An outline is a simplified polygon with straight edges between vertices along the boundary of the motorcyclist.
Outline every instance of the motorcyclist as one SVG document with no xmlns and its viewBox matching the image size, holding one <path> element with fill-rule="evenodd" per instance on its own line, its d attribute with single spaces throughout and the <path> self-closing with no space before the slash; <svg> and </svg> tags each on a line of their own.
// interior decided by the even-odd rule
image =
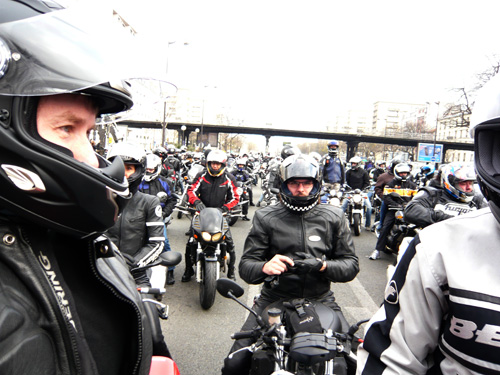
<svg viewBox="0 0 500 375">
<path fill-rule="evenodd" d="M 157 156 L 153 154 L 147 154 L 146 156 L 145 175 L 139 186 L 138 190 L 143 193 L 159 197 L 162 213 L 163 221 L 165 224 L 164 230 L 165 244 L 164 251 L 171 251 L 171 247 L 168 238 L 166 227 L 177 201 L 171 191 L 171 187 L 166 179 L 161 176 L 162 164 L 161 159 Z M 173 285 L 175 282 L 174 274 L 175 266 L 170 266 L 167 272 L 166 279 L 166 285 Z M 164 267 L 162 266 L 157 266 L 152 269 L 155 274 Z M 163 283 L 160 287 L 163 288 L 165 284 L 165 279 Z"/>
<path fill-rule="evenodd" d="M 429 181 L 433 179 L 434 177 L 435 168 L 430 165 L 425 165 L 420 167 L 420 170 L 416 173 L 414 177 L 414 181 L 416 182 L 418 187 L 422 187 L 427 185 Z"/>
<path fill-rule="evenodd" d="M 400 159 L 394 158 L 389 164 L 387 171 L 379 175 L 376 181 L 375 187 L 374 188 L 374 192 L 378 197 L 381 201 L 379 222 L 378 226 L 378 230 L 381 230 L 387 211 L 387 206 L 384 201 L 384 189 L 386 184 L 393 180 L 395 176 L 394 171 L 395 166 L 402 162 Z"/>
<path fill-rule="evenodd" d="M 128 85 L 121 81 L 128 62 L 113 57 L 119 52 L 102 31 L 97 39 L 93 23 L 83 22 L 78 8 L 60 10 L 57 3 L 30 0 L 16 1 L 3 0 L 0 13 L 0 235 L 3 240 L 0 244 L 0 374 L 110 374 L 148 374 L 151 362 L 152 350 L 151 331 L 142 302 L 122 255 L 102 232 L 111 227 L 129 195 L 123 162 L 119 159 L 111 163 L 93 151 L 88 135 L 96 123 L 107 116 L 128 110 L 133 104 Z"/>
<path fill-rule="evenodd" d="M 368 172 L 360 166 L 361 162 L 361 158 L 356 156 L 351 158 L 349 162 L 351 167 L 346 173 L 346 184 L 352 189 L 359 189 L 362 191 L 368 188 L 370 185 Z M 366 210 L 365 219 L 365 228 L 370 231 L 371 228 L 371 220 L 372 208 L 371 203 L 369 199 L 363 199 L 363 204 Z M 344 199 L 342 205 L 342 209 L 345 213 L 349 203 L 349 199 Z"/>
<path fill-rule="evenodd" d="M 251 176 L 246 169 L 246 160 L 242 158 L 238 158 L 236 161 L 236 168 L 232 173 L 234 177 L 237 182 L 246 183 L 251 180 Z M 249 217 L 248 219 L 249 202 L 247 202 L 242 205 L 242 212 L 244 216 L 242 218 L 243 221 L 250 221 Z M 250 183 L 247 186 L 247 191 L 250 197 L 252 196 Z M 250 200 L 251 202 L 251 197 Z"/>
<path fill-rule="evenodd" d="M 428 226 L 417 234 L 404 253 L 387 288 L 383 304 L 367 325 L 363 344 L 358 351 L 358 374 L 421 374 L 466 375 L 495 373 L 500 367 L 499 347 L 496 337 L 500 323 L 498 304 L 500 297 L 498 265 L 499 253 L 498 244 L 500 213 L 500 173 L 498 160 L 500 144 L 500 113 L 498 104 L 500 95 L 500 77 L 495 75 L 479 92 L 472 112 L 470 133 L 474 138 L 475 166 L 479 185 L 484 196 L 489 202 L 489 208 L 478 210 Z"/>
<path fill-rule="evenodd" d="M 338 156 L 339 145 L 340 145 L 339 141 L 333 140 L 328 143 L 328 154 L 324 156 L 322 160 L 323 168 L 322 174 L 323 176 L 323 182 L 333 184 L 339 184 L 341 185 L 345 183 L 345 170 L 343 165 L 341 161 Z"/>
<path fill-rule="evenodd" d="M 422 228 L 440 221 L 455 217 L 486 206 L 483 195 L 476 194 L 473 185 L 476 181 L 476 174 L 473 167 L 459 162 L 455 162 L 446 165 L 441 174 L 441 188 L 425 187 L 421 188 L 412 200 L 406 205 L 404 213 L 405 221 L 412 223 Z"/>
<path fill-rule="evenodd" d="M 375 167 L 369 172 L 371 180 L 376 183 L 379 176 L 382 174 L 387 172 L 386 169 L 386 163 L 384 160 L 380 160 L 375 163 Z"/>
<path fill-rule="evenodd" d="M 144 266 L 155 261 L 164 249 L 164 226 L 161 207 L 159 198 L 155 195 L 144 194 L 138 190 L 145 173 L 145 152 L 138 146 L 128 143 L 117 143 L 110 150 L 107 156 L 108 160 L 112 161 L 119 156 L 125 164 L 125 174 L 129 183 L 129 189 L 133 195 L 129 203 L 123 210 L 115 223 L 107 232 L 110 238 L 123 253 L 130 255 L 133 259 L 133 266 L 138 267 Z M 151 287 L 149 278 L 146 274 L 146 269 L 133 273 L 137 285 L 145 287 Z"/>
<path fill-rule="evenodd" d="M 211 207 L 220 208 L 225 214 L 238 204 L 240 198 L 238 194 L 236 184 L 233 176 L 226 171 L 227 158 L 226 153 L 220 150 L 213 150 L 207 155 L 206 168 L 195 177 L 193 184 L 190 185 L 187 192 L 190 204 L 195 206 L 198 211 L 200 211 L 207 207 Z M 189 281 L 194 274 L 193 265 L 191 259 L 191 254 L 196 250 L 194 238 L 190 237 L 186 245 L 185 260 L 186 268 L 181 280 L 183 282 Z M 229 255 L 228 271 L 227 276 L 233 279 L 235 278 L 234 270 L 236 259 L 234 248 L 234 243 L 229 229 L 226 236 L 227 251 Z"/>
<path fill-rule="evenodd" d="M 272 159 L 269 163 L 268 174 L 267 178 L 268 182 L 268 186 L 269 190 L 272 189 L 279 189 L 280 184 L 279 175 L 279 168 L 282 161 L 288 157 L 293 155 L 297 155 L 301 154 L 301 150 L 296 147 L 289 145 L 284 145 L 281 151 L 280 155 L 281 159 L 277 158 Z M 263 201 L 265 192 L 263 191 L 256 206 L 259 207 L 261 202 Z"/>
<path fill-rule="evenodd" d="M 337 311 L 343 322 L 343 328 L 347 330 L 347 323 L 334 299 L 333 293 L 330 289 L 331 282 L 347 282 L 352 280 L 359 271 L 358 259 L 355 253 L 351 234 L 343 213 L 340 209 L 329 205 L 319 204 L 321 180 L 320 166 L 313 159 L 305 155 L 293 155 L 283 161 L 280 167 L 280 205 L 269 206 L 257 211 L 253 220 L 253 225 L 245 241 L 244 250 L 239 266 L 239 272 L 242 279 L 251 284 L 263 284 L 260 297 L 255 300 L 253 309 L 259 314 L 270 303 L 283 298 L 310 298 L 322 301 Z M 222 374 L 247 374 L 250 368 L 251 352 L 241 351 L 225 359 Z M 301 275 L 286 273 L 288 267 L 294 266 L 294 260 L 305 258 L 307 262 Z M 235 340 L 231 353 L 252 343 L 252 339 Z M 249 330 L 257 325 L 254 315 L 250 314 L 241 330 Z M 278 284 L 265 282 L 269 276 L 278 276 L 279 280 Z M 314 236 L 306 237 L 314 232 Z M 312 237 L 320 239 L 316 242 Z"/>
<path fill-rule="evenodd" d="M 388 209 L 385 216 L 375 249 L 368 258 L 373 260 L 380 259 L 380 252 L 385 250 L 388 236 L 395 222 L 395 211 L 388 208 L 393 208 L 400 207 L 411 200 L 416 191 L 417 186 L 414 182 L 410 180 L 410 175 L 411 167 L 406 163 L 399 163 L 394 168 L 394 179 L 385 185 L 383 199 L 385 205 Z"/>
</svg>

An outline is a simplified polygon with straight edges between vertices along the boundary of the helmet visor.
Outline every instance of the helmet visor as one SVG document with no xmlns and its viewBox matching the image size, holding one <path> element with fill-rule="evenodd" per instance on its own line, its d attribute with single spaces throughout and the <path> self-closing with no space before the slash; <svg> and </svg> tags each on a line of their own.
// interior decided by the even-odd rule
<svg viewBox="0 0 500 375">
<path fill-rule="evenodd" d="M 0 24 L 0 95 L 19 96 L 40 96 L 74 92 L 108 82 L 117 89 L 114 84 L 129 79 L 131 85 L 128 89 L 120 88 L 121 91 L 131 91 L 134 99 L 144 97 L 144 92 L 154 90 L 156 95 L 160 95 L 160 100 L 164 101 L 175 92 L 175 87 L 162 79 L 160 67 L 147 66 L 147 61 L 156 59 L 145 58 L 145 53 L 141 53 L 137 41 L 112 24 L 110 16 L 109 22 L 100 22 L 89 15 L 88 10 L 75 7 L 17 21 Z M 149 100 L 155 96 L 151 93 Z"/>
</svg>

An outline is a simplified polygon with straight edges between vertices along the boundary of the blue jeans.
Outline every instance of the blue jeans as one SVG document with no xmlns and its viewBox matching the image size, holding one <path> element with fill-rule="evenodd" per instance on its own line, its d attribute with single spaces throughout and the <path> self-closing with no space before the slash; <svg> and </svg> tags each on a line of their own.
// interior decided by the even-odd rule
<svg viewBox="0 0 500 375">
<path fill-rule="evenodd" d="M 369 199 L 364 199 L 363 197 L 363 205 L 365 208 L 365 226 L 366 228 L 370 228 L 371 224 L 372 208 L 371 203 Z M 342 205 L 342 209 L 345 213 L 347 209 L 349 203 L 349 199 L 344 199 Z"/>
</svg>

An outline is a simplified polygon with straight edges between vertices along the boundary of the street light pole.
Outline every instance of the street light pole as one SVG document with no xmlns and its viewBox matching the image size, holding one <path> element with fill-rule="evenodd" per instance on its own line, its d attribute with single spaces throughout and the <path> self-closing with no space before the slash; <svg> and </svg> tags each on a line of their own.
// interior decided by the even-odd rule
<svg viewBox="0 0 500 375">
<path fill-rule="evenodd" d="M 436 121 L 434 138 L 433 147 L 433 158 L 435 165 L 436 169 L 438 164 L 435 160 L 435 156 L 436 146 L 438 127 L 439 121 L 439 109 L 440 103 L 439 101 L 434 103 L 437 105 L 436 116 Z"/>
<path fill-rule="evenodd" d="M 182 134 L 182 146 L 186 145 L 185 144 L 185 138 L 184 133 L 185 135 L 186 126 L 184 125 L 181 126 Z"/>
</svg>

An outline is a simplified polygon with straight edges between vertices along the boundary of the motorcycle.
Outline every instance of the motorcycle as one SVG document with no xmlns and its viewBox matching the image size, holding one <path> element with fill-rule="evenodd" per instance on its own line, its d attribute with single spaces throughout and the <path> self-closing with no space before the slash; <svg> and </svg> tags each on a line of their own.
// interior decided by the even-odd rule
<svg viewBox="0 0 500 375">
<path fill-rule="evenodd" d="M 152 295 L 162 295 L 166 292 L 165 288 L 156 288 L 138 287 L 137 289 L 140 294 L 145 296 L 142 299 L 144 306 L 147 319 L 150 323 L 154 350 L 160 355 L 153 355 L 149 375 L 181 375 L 176 364 L 173 360 L 169 351 L 165 343 L 160 323 L 160 319 L 164 320 L 168 319 L 168 305 L 148 297 Z M 161 254 L 156 261 L 142 267 L 130 268 L 131 272 L 148 269 L 160 265 L 165 267 L 174 266 L 180 263 L 182 259 L 182 253 L 170 251 Z M 132 261 L 132 257 L 123 254 L 127 261 Z"/>
<path fill-rule="evenodd" d="M 361 321 L 351 326 L 347 333 L 340 332 L 341 324 L 340 319 L 333 309 L 317 301 L 308 301 L 307 307 L 308 311 L 314 310 L 314 316 L 318 316 L 321 326 L 321 332 L 300 332 L 292 333 L 293 329 L 291 316 L 295 314 L 290 301 L 282 300 L 270 304 L 260 315 L 238 299 L 244 292 L 243 288 L 234 281 L 227 279 L 218 279 L 217 284 L 217 290 L 222 296 L 232 299 L 245 308 L 256 317 L 258 326 L 252 330 L 234 333 L 231 337 L 236 340 L 252 338 L 254 343 L 231 354 L 230 358 L 239 351 L 250 351 L 252 355 L 251 375 L 262 375 L 266 374 L 277 375 L 316 375 L 354 374 L 356 367 L 356 351 L 361 339 L 355 335 L 360 326 L 369 320 Z"/>
<path fill-rule="evenodd" d="M 341 207 L 343 199 L 344 199 L 344 195 L 343 191 L 338 183 L 334 184 L 325 183 L 322 187 L 321 199 L 321 203 L 330 204 L 337 207 Z"/>
<path fill-rule="evenodd" d="M 229 226 L 223 215 L 222 211 L 216 208 L 206 208 L 199 212 L 193 209 L 188 209 L 194 211 L 191 226 L 192 235 L 189 240 L 190 252 L 192 263 L 195 267 L 195 272 L 196 280 L 199 284 L 199 297 L 200 303 L 203 309 L 210 309 L 215 301 L 216 287 L 216 281 L 219 279 L 221 271 L 228 272 L 228 254 L 226 250 L 226 234 L 229 230 Z"/>
<path fill-rule="evenodd" d="M 239 217 L 245 216 L 243 213 L 243 207 L 245 204 L 249 204 L 249 196 L 248 189 L 250 189 L 250 185 L 252 184 L 252 180 L 249 180 L 245 182 L 237 181 L 236 184 L 237 188 L 237 192 L 240 197 L 238 204 L 230 211 L 227 217 L 228 222 L 229 226 L 233 226 L 237 221 Z"/>
<path fill-rule="evenodd" d="M 402 244 L 406 244 L 406 246 L 402 245 L 406 249 L 407 244 L 412 240 L 411 239 L 422 229 L 414 224 L 410 224 L 405 221 L 404 216 L 404 209 L 405 205 L 401 204 L 403 205 L 393 207 L 389 207 L 388 210 L 395 211 L 395 222 L 387 238 L 386 248 L 384 251 L 390 254 L 398 255 Z M 378 228 L 378 221 L 374 225 L 377 238 L 380 236 L 380 231 Z"/>
<path fill-rule="evenodd" d="M 344 199 L 348 199 L 348 203 L 346 211 L 346 216 L 351 228 L 353 228 L 354 236 L 359 236 L 361 232 L 361 226 L 364 219 L 365 213 L 365 205 L 363 201 L 364 199 L 368 199 L 367 194 L 363 193 L 360 189 L 357 189 L 344 193 Z"/>
</svg>

